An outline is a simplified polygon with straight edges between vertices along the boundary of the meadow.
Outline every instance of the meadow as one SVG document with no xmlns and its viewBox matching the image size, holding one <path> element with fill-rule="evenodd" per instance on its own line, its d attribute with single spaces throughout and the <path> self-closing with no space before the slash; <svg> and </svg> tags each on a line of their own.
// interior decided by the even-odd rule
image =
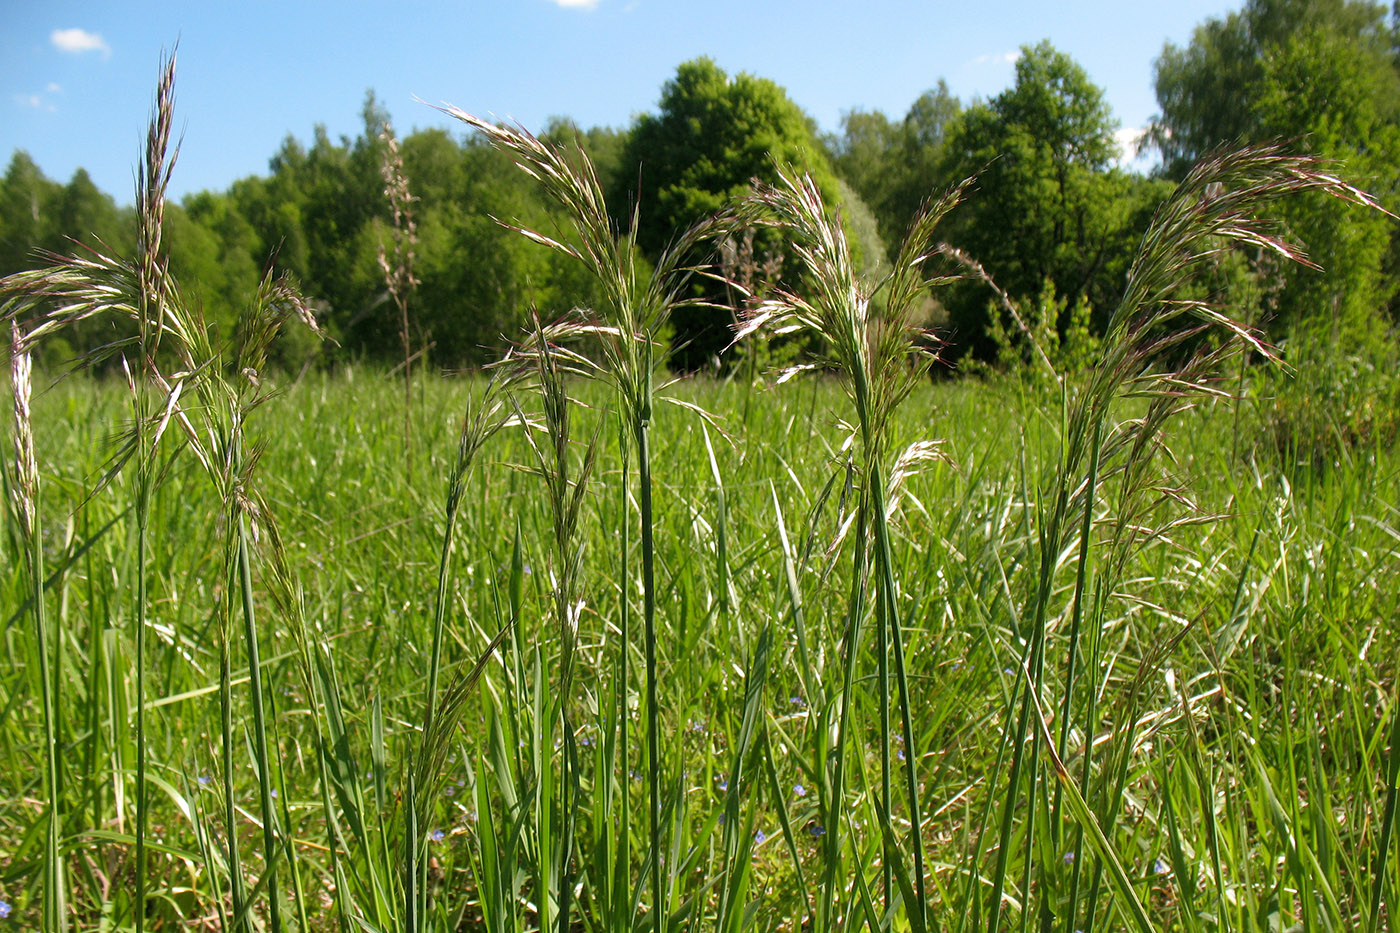
<svg viewBox="0 0 1400 933">
<path fill-rule="evenodd" d="M 1389 450 L 1361 450 L 1329 469 L 1292 468 L 1266 443 L 1253 410 L 1209 404 L 1174 427 L 1162 486 L 1188 481 L 1192 504 L 1170 504 L 1177 527 L 1130 555 L 1096 617 L 1093 662 L 1079 675 L 1089 728 L 1070 734 L 1066 758 L 1157 929 L 1243 929 L 1320 917 L 1353 929 L 1372 892 L 1395 680 L 1397 460 Z M 705 380 L 677 386 L 677 395 L 716 414 L 716 429 L 683 408 L 662 406 L 656 428 L 659 651 L 668 825 L 668 896 L 680 928 L 708 928 L 732 854 L 725 852 L 728 788 L 744 738 L 761 749 L 737 806 L 747 880 L 746 926 L 799 929 L 811 908 L 828 820 L 820 763 L 839 679 L 850 558 L 832 548 L 850 507 L 839 387 L 818 380 L 764 390 Z M 420 381 L 412 481 L 405 467 L 398 382 L 380 371 L 351 370 L 292 383 L 258 413 L 261 485 L 302 588 L 315 647 L 334 668 L 338 704 L 300 672 L 298 637 L 256 584 L 285 898 L 311 929 L 332 927 L 339 896 L 369 914 L 371 854 L 349 852 L 338 870 L 327 856 L 326 781 L 359 801 L 367 842 L 393 848 L 407 768 L 420 742 L 444 496 L 462 410 L 480 377 Z M 1037 490 L 1053 469 L 1062 411 L 1054 393 L 1009 382 L 927 386 L 906 404 L 897 432 L 908 439 L 941 438 L 943 457 L 910 479 L 894 523 L 916 743 L 894 753 L 917 764 L 938 927 L 980 926 L 960 909 L 990 882 L 1036 558 Z M 561 647 L 551 620 L 551 513 L 519 428 L 497 434 L 472 472 L 458 520 L 444 671 L 470 666 L 510 618 L 518 624 L 482 675 L 444 760 L 428 827 L 431 903 L 438 928 L 475 928 L 490 888 L 518 928 L 529 928 L 548 838 L 534 817 L 559 752 L 536 723 Z M 61 843 L 75 927 L 132 927 L 133 543 L 125 476 L 89 499 L 107 464 L 107 438 L 130 412 L 123 383 L 69 380 L 35 398 L 49 588 L 66 827 Z M 153 928 L 214 925 L 228 887 L 220 764 L 218 613 L 230 594 L 220 568 L 220 507 L 192 458 L 179 457 L 152 496 L 146 657 Z M 582 510 L 583 566 L 573 713 L 580 777 L 577 922 L 595 930 L 611 880 L 603 846 L 628 831 L 634 863 L 646 849 L 645 825 L 618 824 L 619 794 L 642 814 L 641 756 L 618 760 L 620 627 L 638 615 L 638 580 L 619 566 L 636 513 L 613 466 L 602 468 Z M 18 927 L 38 925 L 43 837 L 42 747 L 34 644 L 13 525 L 7 528 L 1 892 Z M 862 661 L 855 697 L 859 727 L 840 894 L 845 910 L 882 909 L 877 688 L 873 661 Z M 1085 895 L 1103 868 L 1075 825 L 1029 841 L 1030 806 L 1014 811 L 1007 900 L 1063 910 L 1075 877 L 1102 930 L 1124 925 L 1107 894 Z M 256 758 L 239 735 L 234 774 L 236 830 L 251 878 L 259 877 Z M 1050 621 L 1046 692 L 1062 692 L 1070 618 Z M 602 424 L 600 463 L 617 463 L 615 419 L 584 385 L 582 421 Z M 323 775 L 315 721 L 345 730 L 335 758 L 354 773 Z M 247 661 L 232 668 L 237 731 L 248 728 Z M 639 646 L 633 642 L 627 715 L 638 733 Z M 379 883 L 401 884 L 392 851 L 382 851 Z M 1073 586 L 1073 563 L 1060 560 L 1056 590 Z M 1111 528 L 1116 516 L 1105 502 L 1094 521 Z M 619 874 L 629 901 L 639 869 Z M 1045 826 L 1051 787 L 1035 803 Z"/>
<path fill-rule="evenodd" d="M 166 72 L 143 163 L 138 254 L 129 262 L 96 254 L 9 279 L 14 456 L 5 458 L 4 668 L 0 675 L 0 922 L 54 929 L 629 930 L 1385 930 L 1400 883 L 1394 824 L 1400 757 L 1396 678 L 1397 460 L 1387 431 L 1351 432 L 1349 409 L 1309 414 L 1313 435 L 1285 431 L 1292 382 L 1248 328 L 1179 289 L 1228 240 L 1293 255 L 1255 215 L 1272 200 L 1312 191 L 1370 203 L 1310 160 L 1267 149 L 1221 156 L 1192 173 L 1153 221 L 1094 359 L 1067 371 L 1041 350 L 1026 370 L 984 380 L 931 381 L 928 348 L 910 315 L 928 287 L 938 221 L 958 192 L 928 206 L 879 286 L 858 279 L 842 234 L 810 181 L 786 172 L 649 264 L 611 225 L 588 167 L 526 135 L 455 112 L 528 170 L 573 217 L 571 228 L 527 237 L 581 263 L 605 297 L 595 316 L 539 323 L 491 373 L 448 377 L 349 367 L 291 378 L 263 365 L 278 328 L 315 323 L 287 284 L 266 279 L 233 340 L 216 346 L 160 260 L 171 72 Z M 781 227 L 805 264 L 800 294 L 773 289 L 739 313 L 740 337 L 805 333 L 818 349 L 816 372 L 668 382 L 655 353 L 669 313 L 689 296 L 691 247 L 740 223 Z M 29 351 L 71 323 L 114 319 L 104 377 L 33 373 Z"/>
</svg>

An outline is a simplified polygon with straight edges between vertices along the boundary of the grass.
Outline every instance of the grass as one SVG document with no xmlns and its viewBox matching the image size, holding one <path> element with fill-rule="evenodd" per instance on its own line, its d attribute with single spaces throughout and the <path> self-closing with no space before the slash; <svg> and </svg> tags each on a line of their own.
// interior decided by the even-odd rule
<svg viewBox="0 0 1400 933">
<path fill-rule="evenodd" d="M 1396 459 L 1382 449 L 1347 471 L 1298 475 L 1226 461 L 1233 421 L 1223 407 L 1188 413 L 1175 451 L 1203 514 L 1226 514 L 1212 524 L 1186 525 L 1127 563 L 1132 598 L 1101 614 L 1097 638 L 1105 668 L 1091 676 L 1105 722 L 1137 709 L 1138 735 L 1098 729 L 1086 800 L 1122 800 L 1122 817 L 1106 832 L 1157 928 L 1247 928 L 1274 915 L 1286 926 L 1321 906 L 1300 896 L 1326 877 L 1343 928 L 1369 910 L 1385 798 L 1387 733 L 1394 710 Z M 809 916 L 828 836 L 815 799 L 836 709 L 810 698 L 801 653 L 817 678 L 839 678 L 849 563 L 824 552 L 842 521 L 841 390 L 825 382 L 763 396 L 751 430 L 713 446 L 724 489 L 730 609 L 722 614 L 716 586 L 716 493 L 701 424 L 675 409 L 661 420 L 657 452 L 676 478 L 658 491 L 665 640 L 659 664 L 669 694 L 662 733 L 671 741 L 676 915 L 714 918 L 729 825 L 749 878 L 738 901 L 761 928 L 793 927 Z M 312 928 L 335 923 L 334 897 L 371 918 L 369 870 L 330 865 L 315 723 L 338 723 L 348 799 L 359 793 L 369 838 L 419 740 L 437 580 L 435 489 L 402 485 L 401 411 L 391 377 L 363 371 L 304 380 L 264 406 L 264 489 L 303 585 L 306 617 L 337 686 L 337 697 L 307 692 L 293 635 L 266 595 L 259 615 L 287 819 Z M 996 848 L 979 837 L 1004 799 L 1007 724 L 1033 581 L 1027 477 L 1052 460 L 1059 415 L 1053 398 L 1020 398 L 1013 385 L 919 388 L 895 424 L 902 437 L 922 435 L 934 414 L 945 426 L 947 459 L 911 480 L 894 533 L 906 584 L 915 743 L 894 748 L 919 762 L 934 918 L 954 929 L 972 889 L 985 901 Z M 484 448 L 458 515 L 443 670 L 468 668 L 511 616 L 523 627 L 485 672 L 445 761 L 426 827 L 430 900 L 450 920 L 480 917 L 492 868 L 513 849 L 517 872 L 497 881 L 498 906 L 523 926 L 532 922 L 524 809 L 540 785 L 531 733 L 533 680 L 559 660 L 548 501 L 525 472 L 535 457 L 518 432 L 502 433 Z M 72 558 L 122 508 L 118 488 L 75 511 L 104 464 L 99 445 L 126 408 L 121 384 L 72 381 L 36 395 L 33 411 L 44 473 L 40 515 L 63 516 L 46 534 L 48 568 L 62 568 L 46 600 L 68 650 L 59 707 L 70 814 L 60 850 L 73 878 L 73 916 L 86 928 L 105 916 L 128 928 L 119 881 L 131 877 L 132 674 L 128 592 L 134 570 L 119 524 Z M 222 598 L 216 503 L 188 465 L 159 485 L 152 498 L 150 706 L 151 800 L 153 918 L 211 918 L 229 880 L 197 855 L 200 836 L 221 833 L 219 655 L 211 614 Z M 640 758 L 609 772 L 618 736 L 618 560 L 624 500 L 594 494 L 583 508 L 580 532 L 595 568 L 584 574 L 575 674 L 581 793 L 577 856 L 583 890 L 573 911 L 600 926 L 622 798 L 645 807 Z M 35 802 L 44 785 L 33 635 L 12 622 L 4 684 L 3 898 L 36 923 L 44 842 Z M 857 675 L 848 839 L 838 903 L 845 917 L 866 910 L 856 879 L 879 885 L 878 713 L 873 662 Z M 1074 864 L 1092 881 L 1093 851 L 1045 847 L 1008 856 L 1007 909 L 1015 923 L 1033 869 L 1032 895 L 1067 897 Z M 418 422 L 425 476 L 450 474 L 465 383 L 429 382 Z M 246 763 L 234 767 L 234 807 L 250 870 L 257 872 L 257 776 Z M 768 671 L 756 714 L 767 735 L 737 762 L 760 632 L 770 629 Z M 733 428 L 744 393 L 740 387 L 700 382 L 685 392 Z M 615 421 L 598 410 L 579 413 L 581 438 L 601 422 L 599 463 L 616 454 Z M 623 900 L 633 901 L 648 830 L 632 824 Z M 1144 662 L 1193 620 L 1196 624 L 1140 684 Z M 23 605 L 21 566 L 9 561 L 5 606 Z M 1049 656 L 1064 658 L 1068 618 L 1048 626 Z M 757 776 L 742 796 L 720 788 L 740 770 Z M 1077 773 L 1088 743 L 1072 733 L 1066 762 Z M 229 682 L 245 693 L 248 669 L 235 658 Z M 1096 923 L 1111 928 L 1118 910 L 1100 899 Z M 607 396 L 580 384 L 572 391 L 599 407 Z M 1029 805 L 1013 812 L 1013 840 L 1024 831 Z M 332 792 L 330 807 L 344 823 L 352 809 Z M 1073 566 L 1062 566 L 1056 588 L 1073 587 Z M 632 675 L 633 734 L 642 685 Z M 359 861 L 348 828 L 342 858 Z"/>
<path fill-rule="evenodd" d="M 1396 681 L 1400 462 L 1378 435 L 1329 467 L 1278 455 L 1270 405 L 1234 410 L 1212 381 L 1247 334 L 1211 307 L 1171 302 L 1174 286 L 1226 239 L 1283 248 L 1250 218 L 1257 201 L 1307 188 L 1365 200 L 1312 163 L 1263 152 L 1219 158 L 1158 215 L 1094 368 L 1081 379 L 929 384 L 902 314 L 928 277 L 939 205 L 921 219 L 887 283 L 857 281 L 835 226 L 803 180 L 790 176 L 649 267 L 610 225 L 591 174 L 528 136 L 474 122 L 575 211 L 574 229 L 529 237 L 582 261 L 612 302 L 594 318 L 539 325 L 491 376 L 424 377 L 405 408 L 394 374 L 353 368 L 285 383 L 262 369 L 267 341 L 302 308 L 284 284 L 265 281 L 231 346 L 212 347 L 160 262 L 161 193 L 168 170 L 168 69 L 142 175 L 143 250 L 131 262 L 95 253 L 9 280 L 16 451 L 4 461 L 3 665 L 0 669 L 0 896 L 20 923 L 51 929 L 629 930 L 1386 929 L 1400 881 L 1394 833 L 1400 728 Z M 707 379 L 659 385 L 654 350 L 670 309 L 685 298 L 693 247 L 742 219 L 788 227 L 812 285 L 755 307 L 752 328 L 803 327 L 831 350 L 826 375 L 764 389 Z M 130 376 L 29 377 L 26 350 L 70 320 L 102 315 L 113 319 Z"/>
</svg>

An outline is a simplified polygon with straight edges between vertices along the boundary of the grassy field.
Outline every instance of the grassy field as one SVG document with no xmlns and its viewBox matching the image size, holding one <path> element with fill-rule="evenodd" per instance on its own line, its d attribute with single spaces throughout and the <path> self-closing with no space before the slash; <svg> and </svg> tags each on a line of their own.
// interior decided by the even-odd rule
<svg viewBox="0 0 1400 933">
<path fill-rule="evenodd" d="M 1397 461 L 1391 451 L 1356 449 L 1331 468 L 1291 467 L 1270 446 L 1255 409 L 1210 405 L 1184 414 L 1165 437 L 1175 457 L 1153 460 L 1151 514 L 1119 515 L 1110 481 L 1093 510 L 1088 610 L 1076 621 L 1074 547 L 1057 554 L 1045 640 L 1038 781 L 1007 800 L 1048 496 L 1059 467 L 1062 406 L 1056 393 L 1009 382 L 921 387 L 901 410 L 895 444 L 938 438 L 942 456 L 908 479 L 892 520 L 914 739 L 882 748 L 876 641 L 868 637 L 855 661 L 850 773 L 840 800 L 827 799 L 851 583 L 850 496 L 843 392 L 818 379 L 762 390 L 700 380 L 669 392 L 716 415 L 712 425 L 683 406 L 657 407 L 653 456 L 665 896 L 677 929 L 714 927 L 733 898 L 743 928 L 797 929 L 812 921 L 837 832 L 834 922 L 908 927 L 909 807 L 897 791 L 882 818 L 881 752 L 917 775 L 931 926 L 985 929 L 993 880 L 1004 877 L 1004 924 L 1110 930 L 1134 923 L 1084 827 L 1098 825 L 1153 926 L 1164 929 L 1357 928 L 1371 912 L 1397 666 Z M 257 765 L 269 767 L 282 924 L 332 929 L 340 910 L 378 926 L 401 923 L 408 786 L 421 750 L 446 495 L 461 420 L 480 377 L 420 380 L 409 480 L 398 382 L 377 371 L 353 370 L 297 381 L 256 412 L 247 430 L 266 444 L 255 475 L 285 550 L 273 559 L 267 527 L 254 536 L 252 585 L 269 744 L 265 760 L 255 747 L 246 638 L 231 627 L 231 755 L 221 743 L 221 619 L 230 599 L 221 500 L 192 456 L 171 448 L 150 498 L 145 656 L 149 926 L 229 924 L 231 837 L 256 923 L 270 919 Z M 561 696 L 553 511 L 522 428 L 506 426 L 485 445 L 466 478 L 447 588 L 443 683 L 472 666 L 498 631 L 510 631 L 471 690 L 425 789 L 428 923 L 443 928 L 529 929 L 559 907 L 564 865 L 577 929 L 632 929 L 649 924 L 640 585 L 635 566 L 637 501 L 623 499 L 617 418 L 596 386 L 575 382 L 577 435 L 600 445 L 578 521 L 577 636 L 568 696 Z M 36 394 L 34 412 L 59 763 L 62 871 L 75 927 L 131 929 L 134 885 L 135 535 L 130 472 L 94 494 L 131 403 L 124 383 L 72 380 Z M 18 929 L 38 925 L 45 854 L 41 671 L 17 527 L 9 520 L 4 578 L 6 660 L 0 682 L 0 892 Z M 301 589 L 303 621 L 292 619 L 270 567 L 280 562 Z M 1080 789 L 1092 821 L 1056 816 L 1068 787 Z M 569 712 L 567 741 L 550 706 L 563 699 Z M 1071 781 L 1056 784 L 1052 736 Z M 564 755 L 574 761 L 572 788 L 560 784 Z M 1395 848 L 1382 871 L 1396 891 Z M 572 842 L 558 839 L 572 808 Z"/>
<path fill-rule="evenodd" d="M 294 288 L 268 274 L 228 342 L 218 344 L 170 274 L 161 242 L 174 69 L 166 62 L 141 170 L 135 257 L 87 253 L 4 280 L 13 403 L 1 587 L 6 653 L 0 673 L 0 922 L 51 929 L 636 931 L 1298 930 L 1388 929 L 1400 881 L 1394 826 L 1400 766 L 1395 380 L 1338 354 L 1294 385 L 1267 365 L 1253 333 L 1188 290 L 1228 243 L 1300 257 L 1260 215 L 1275 200 L 1311 191 L 1376 206 L 1315 161 L 1268 148 L 1218 155 L 1194 169 L 1154 216 L 1093 359 L 1071 372 L 1037 344 L 1026 371 L 999 381 L 934 384 L 917 308 L 936 284 L 935 256 L 983 276 L 975 261 L 938 245 L 936 226 L 957 190 L 922 211 L 881 283 L 863 282 L 814 182 L 785 171 L 651 260 L 610 221 L 590 167 L 528 135 L 452 110 L 531 174 L 568 213 L 567 229 L 527 237 L 580 263 L 603 297 L 592 312 L 534 326 L 490 377 L 409 378 L 353 367 L 277 385 L 265 355 L 283 324 L 317 325 Z M 662 384 L 658 356 L 670 312 L 695 295 L 692 263 L 704 244 L 753 224 L 781 228 L 802 265 L 799 296 L 774 285 L 734 312 L 746 341 L 799 332 L 823 373 L 755 389 L 747 381 Z M 107 335 L 88 353 L 110 376 L 50 382 L 31 373 L 32 351 L 73 330 Z M 385 270 L 411 291 L 407 251 Z"/>
</svg>

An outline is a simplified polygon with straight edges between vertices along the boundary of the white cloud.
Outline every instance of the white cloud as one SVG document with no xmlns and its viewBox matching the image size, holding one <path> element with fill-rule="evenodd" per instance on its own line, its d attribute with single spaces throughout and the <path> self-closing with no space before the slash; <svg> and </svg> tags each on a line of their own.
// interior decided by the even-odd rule
<svg viewBox="0 0 1400 933">
<path fill-rule="evenodd" d="M 552 0 L 550 1 L 563 8 L 582 9 L 580 10 L 591 11 L 598 6 L 599 0 Z"/>
<path fill-rule="evenodd" d="M 1139 142 L 1145 137 L 1149 127 L 1139 127 L 1119 128 L 1113 135 L 1120 154 L 1115 163 L 1122 168 L 1148 172 L 1156 166 L 1158 157 L 1153 149 L 1144 150 L 1141 155 L 1137 154 Z"/>
<path fill-rule="evenodd" d="M 100 34 L 89 32 L 80 28 L 55 29 L 50 36 L 53 45 L 60 50 L 68 53 L 77 54 L 93 51 L 100 52 L 104 58 L 110 55 L 111 50 Z"/>
<path fill-rule="evenodd" d="M 25 108 L 50 112 L 56 112 L 56 107 L 51 103 L 47 102 L 41 94 L 16 94 L 13 99 L 17 105 Z"/>
<path fill-rule="evenodd" d="M 1021 53 L 1018 49 L 999 53 L 989 53 L 978 56 L 973 60 L 975 64 L 1012 64 L 1019 60 Z"/>
<path fill-rule="evenodd" d="M 47 93 L 56 94 L 62 93 L 62 89 L 60 85 L 55 82 L 50 82 L 46 88 Z"/>
</svg>

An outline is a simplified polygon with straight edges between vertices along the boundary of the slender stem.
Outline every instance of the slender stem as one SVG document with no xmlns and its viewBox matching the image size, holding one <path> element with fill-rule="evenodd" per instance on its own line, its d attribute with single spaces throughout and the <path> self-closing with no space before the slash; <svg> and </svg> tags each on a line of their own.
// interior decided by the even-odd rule
<svg viewBox="0 0 1400 933">
<path fill-rule="evenodd" d="M 1400 694 L 1392 703 L 1393 708 L 1390 740 L 1389 763 L 1386 786 L 1386 797 L 1381 832 L 1375 858 L 1367 931 L 1373 933 L 1378 929 L 1382 894 L 1386 884 L 1388 854 L 1392 838 L 1397 807 L 1397 797 L 1400 793 Z M 1398 912 L 1392 891 L 1389 906 L 1392 919 Z"/>
<path fill-rule="evenodd" d="M 457 509 L 450 507 L 445 519 L 445 525 L 440 554 L 437 595 L 435 603 L 426 706 L 424 717 L 424 736 L 430 735 L 434 724 L 443 644 L 445 632 L 446 605 L 448 598 L 449 574 L 452 544 Z"/>
<path fill-rule="evenodd" d="M 643 582 L 643 604 L 647 701 L 650 861 L 655 933 L 664 933 L 666 927 L 661 872 L 661 834 L 660 830 L 661 800 L 660 772 L 661 768 L 657 679 L 657 645 L 655 623 L 653 512 L 649 441 L 650 426 L 646 417 L 639 417 L 634 423 L 634 433 L 638 454 Z"/>
<path fill-rule="evenodd" d="M 627 906 L 627 887 L 624 881 L 630 868 L 630 761 L 629 728 L 630 607 L 628 561 L 630 548 L 628 487 L 629 481 L 629 449 L 625 422 L 619 421 L 620 470 L 619 488 L 620 498 L 620 609 L 620 654 L 617 708 L 620 719 L 619 736 L 621 771 L 620 813 L 617 825 L 618 841 L 614 879 L 614 902 L 612 906 L 614 922 L 620 924 Z M 624 927 L 631 928 L 630 917 Z"/>
<path fill-rule="evenodd" d="M 147 816 L 146 771 L 147 755 L 145 731 L 145 640 L 147 593 L 146 558 L 148 543 L 149 488 L 149 464 L 145 462 L 144 444 L 142 438 L 142 411 L 137 411 L 137 444 L 144 462 L 138 467 L 136 576 L 135 639 L 136 713 L 136 839 L 135 843 L 136 885 L 135 927 L 137 933 L 144 931 L 147 893 L 147 855 L 146 850 Z"/>
<path fill-rule="evenodd" d="M 404 365 L 404 444 L 407 481 L 411 487 L 413 481 L 412 430 L 411 416 L 412 398 L 412 366 L 411 343 L 406 296 L 395 296 L 400 314 L 401 339 L 405 356 Z"/>
<path fill-rule="evenodd" d="M 264 869 L 267 874 L 266 886 L 271 930 L 281 931 L 281 899 L 276 872 L 278 857 L 276 830 L 276 816 L 272 806 L 272 789 L 265 714 L 249 554 L 249 534 L 246 514 L 239 508 L 238 519 L 238 563 L 249 670 L 249 683 L 253 707 L 255 751 L 257 756 L 261 811 L 263 819 Z"/>
<path fill-rule="evenodd" d="M 892 594 L 885 586 L 883 551 L 878 541 L 874 560 L 880 567 L 881 572 L 876 581 L 877 668 L 880 736 L 879 742 L 881 771 L 880 805 L 883 818 L 892 828 L 890 702 L 889 681 L 889 630 Z M 868 495 L 872 506 L 865 511 L 872 528 L 859 529 L 863 536 L 870 530 L 882 528 L 884 524 L 882 497 L 877 487 L 880 479 L 876 471 L 870 470 Z M 892 901 L 892 860 L 888 855 L 881 859 L 881 876 L 885 911 L 889 911 Z M 905 758 L 909 758 L 910 750 L 906 749 Z"/>
<path fill-rule="evenodd" d="M 896 675 L 904 750 L 904 774 L 912 833 L 915 868 L 915 887 L 917 903 L 914 907 L 921 913 L 914 929 L 922 929 L 927 915 L 927 901 L 922 833 L 922 821 L 915 767 L 916 759 L 916 745 L 912 728 L 911 705 L 899 612 L 896 600 L 897 591 L 893 571 L 893 562 L 888 525 L 885 519 L 884 478 L 881 473 L 872 477 L 872 493 L 876 501 L 874 524 L 877 548 L 876 560 L 882 571 L 881 582 L 891 634 L 896 667 Z"/>
<path fill-rule="evenodd" d="M 221 736 L 223 752 L 222 771 L 226 841 L 226 856 L 230 881 L 231 907 L 235 930 L 252 930 L 246 911 L 246 896 L 238 840 L 238 816 L 235 805 L 234 786 L 234 756 L 231 643 L 232 639 L 231 609 L 225 606 L 221 622 L 220 653 L 220 692 Z M 228 581 L 232 584 L 232 567 Z"/>
<path fill-rule="evenodd" d="M 845 750 L 848 739 L 851 697 L 854 685 L 854 670 L 862 633 L 865 607 L 866 548 L 864 535 L 857 535 L 854 549 L 852 587 L 849 601 L 845 638 L 843 682 L 835 752 L 835 772 L 828 802 L 825 866 L 822 888 L 821 918 L 823 930 L 834 927 L 834 898 L 841 852 L 844 811 Z M 856 527 L 864 527 L 866 505 L 862 502 L 858 507 Z"/>
<path fill-rule="evenodd" d="M 1088 569 L 1095 499 L 1097 491 L 1102 420 L 1095 420 L 1090 448 L 1090 467 L 1084 495 L 1084 510 L 1082 518 L 1066 669 L 1060 732 L 1057 745 L 1058 756 L 1062 762 L 1066 757 L 1071 720 L 1072 704 L 1077 669 L 1079 641 L 1084 610 L 1083 605 Z M 1056 781 L 1051 809 L 1051 831 L 1054 844 L 1058 848 L 1061 842 L 1062 806 L 1063 787 Z M 1077 907 L 1076 899 L 1081 868 L 1079 861 L 1079 841 L 1076 841 L 1069 908 L 1071 924 Z M 1048 924 L 1052 915 L 1047 902 L 1042 904 L 1042 922 Z M 1088 772 L 1088 750 L 1086 746 L 1085 777 Z M 1092 731 L 1086 729 L 1084 735 L 1092 735 Z M 1077 839 L 1082 838 L 1082 828 Z M 1093 701 L 1091 689 L 1090 706 Z"/>
<path fill-rule="evenodd" d="M 46 758 L 47 832 L 44 868 L 44 929 L 60 931 L 67 929 L 63 863 L 59 847 L 61 835 L 61 819 L 60 788 L 57 749 L 57 716 L 48 642 L 48 632 L 43 592 L 44 586 L 44 567 L 41 536 L 39 532 L 37 500 L 34 505 L 34 518 L 29 531 L 29 559 L 33 592 L 33 604 L 43 708 Z"/>
</svg>

